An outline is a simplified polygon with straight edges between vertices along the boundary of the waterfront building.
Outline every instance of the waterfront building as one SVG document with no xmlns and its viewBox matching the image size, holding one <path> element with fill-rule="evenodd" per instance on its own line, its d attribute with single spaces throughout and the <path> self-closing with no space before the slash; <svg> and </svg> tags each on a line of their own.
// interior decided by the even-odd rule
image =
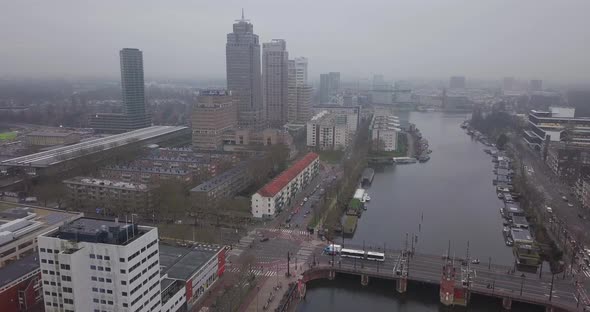
<svg viewBox="0 0 590 312">
<path fill-rule="evenodd" d="M 372 139 L 374 146 L 378 147 L 378 150 L 387 151 L 396 151 L 398 147 L 398 136 L 401 131 L 399 120 L 399 118 L 390 114 L 380 114 L 376 113 L 373 117 L 370 126 L 371 139 Z"/>
<path fill-rule="evenodd" d="M 271 42 L 263 43 L 262 66 L 263 76 L 263 96 L 266 118 L 269 125 L 276 128 L 281 127 L 287 122 L 288 100 L 288 53 L 286 49 L 286 41 L 282 39 L 273 39 Z"/>
<path fill-rule="evenodd" d="M 546 152 L 545 162 L 555 175 L 571 183 L 575 182 L 583 171 L 587 171 L 590 166 L 590 146 L 578 144 L 569 144 L 562 142 L 553 142 L 548 145 Z"/>
<path fill-rule="evenodd" d="M 340 89 L 340 72 L 331 72 L 329 73 L 320 75 L 320 91 L 319 89 L 320 104 L 325 104 L 330 103 L 330 98 L 338 93 Z"/>
<path fill-rule="evenodd" d="M 264 218 L 273 216 L 284 208 L 291 204 L 294 197 L 310 183 L 319 173 L 319 155 L 315 153 L 309 153 L 296 162 L 289 168 L 284 171 L 278 176 L 259 190 L 253 195 L 251 200 L 252 214 L 255 218 Z"/>
<path fill-rule="evenodd" d="M 96 114 L 89 119 L 90 126 L 99 132 L 118 133 L 148 127 L 151 125 L 151 119 L 146 108 L 143 61 L 143 55 L 141 50 L 132 48 L 125 48 L 120 51 L 120 62 L 123 108 L 124 112 L 121 114 Z"/>
<path fill-rule="evenodd" d="M 315 112 L 316 114 L 322 111 L 327 111 L 330 113 L 338 115 L 346 119 L 346 123 L 348 130 L 352 133 L 356 133 L 357 129 L 360 124 L 361 116 L 361 110 L 360 106 L 353 106 L 347 107 L 335 105 L 321 105 L 315 107 Z"/>
<path fill-rule="evenodd" d="M 61 132 L 53 131 L 34 131 L 26 135 L 25 141 L 28 146 L 44 146 L 67 145 L 74 144 L 80 142 L 80 136 L 78 133 L 69 131 L 59 131 Z"/>
<path fill-rule="evenodd" d="M 586 144 L 590 141 L 590 136 L 586 130 L 590 125 L 590 119 L 586 118 L 575 118 L 575 108 L 565 107 L 550 107 L 548 111 L 531 110 L 528 116 L 528 130 L 524 130 L 524 137 L 526 142 L 533 148 L 539 150 L 543 150 L 545 145 L 554 142 L 562 142 Z"/>
<path fill-rule="evenodd" d="M 466 78 L 463 76 L 451 76 L 449 80 L 449 88 L 452 89 L 465 89 L 466 87 Z"/>
<path fill-rule="evenodd" d="M 264 125 L 263 99 L 262 95 L 260 49 L 259 37 L 253 31 L 253 25 L 249 20 L 245 19 L 242 11 L 242 18 L 233 24 L 233 32 L 227 34 L 226 53 L 226 63 L 227 87 L 237 99 L 238 109 L 238 125 L 248 127 L 260 127 Z"/>
<path fill-rule="evenodd" d="M 93 213 L 115 215 L 120 215 L 123 213 L 136 213 L 146 217 L 153 217 L 155 201 L 154 194 L 154 187 L 143 183 L 136 183 L 117 180 L 102 179 L 87 177 L 76 177 L 63 181 L 67 191 L 67 196 L 68 206 L 81 211 L 87 211 Z"/>
<path fill-rule="evenodd" d="M 223 146 L 223 135 L 224 133 L 237 127 L 237 109 L 236 102 L 230 92 L 225 90 L 205 90 L 200 92 L 197 98 L 197 103 L 193 106 L 192 117 L 192 145 L 194 149 L 201 150 L 222 150 Z"/>
<path fill-rule="evenodd" d="M 346 116 L 331 113 L 326 110 L 315 115 L 311 120 L 307 122 L 307 146 L 316 148 L 319 150 L 344 150 L 351 142 L 354 134 L 347 128 Z"/>
</svg>

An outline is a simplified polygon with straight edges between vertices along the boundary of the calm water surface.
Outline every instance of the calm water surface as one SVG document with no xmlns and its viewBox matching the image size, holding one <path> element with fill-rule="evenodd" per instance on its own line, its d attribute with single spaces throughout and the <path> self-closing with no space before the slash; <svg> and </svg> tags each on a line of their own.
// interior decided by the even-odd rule
<svg viewBox="0 0 590 312">
<path fill-rule="evenodd" d="M 410 122 L 415 123 L 429 143 L 432 151 L 431 158 L 428 163 L 392 166 L 378 169 L 372 185 L 368 190 L 371 197 L 368 210 L 363 214 L 353 238 L 345 241 L 374 246 L 386 244 L 387 248 L 403 248 L 406 234 L 419 236 L 415 251 L 441 255 L 446 252 L 448 241 L 451 240 L 451 253 L 461 257 L 465 257 L 468 240 L 471 258 L 478 258 L 485 264 L 491 256 L 493 262 L 509 265 L 513 263 L 512 249 L 505 246 L 502 234 L 502 221 L 499 211 L 502 202 L 497 198 L 493 184 L 493 164 L 490 157 L 483 152 L 483 145 L 467 136 L 459 126 L 469 115 L 413 112 L 405 116 L 400 114 L 400 118 L 408 118 Z M 438 288 L 408 289 L 408 294 L 401 296 L 394 292 L 393 283 L 372 281 L 369 287 L 361 287 L 358 279 L 339 278 L 334 281 L 316 281 L 309 284 L 306 300 L 297 307 L 299 312 L 318 311 L 361 311 L 366 308 L 375 311 L 439 311 Z M 500 304 L 495 300 L 474 296 L 469 311 L 500 311 Z M 531 307 L 514 306 L 513 311 L 531 311 Z"/>
</svg>

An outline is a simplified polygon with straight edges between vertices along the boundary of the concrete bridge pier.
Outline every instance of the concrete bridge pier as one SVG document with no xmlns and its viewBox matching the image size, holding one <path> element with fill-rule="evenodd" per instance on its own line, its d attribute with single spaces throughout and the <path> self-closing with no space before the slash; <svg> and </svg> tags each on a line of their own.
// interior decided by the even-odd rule
<svg viewBox="0 0 590 312">
<path fill-rule="evenodd" d="M 504 297 L 502 300 L 502 307 L 506 310 L 511 310 L 512 300 L 510 297 Z"/>
<path fill-rule="evenodd" d="M 396 291 L 401 294 L 406 292 L 407 290 L 407 278 L 401 278 L 396 280 Z"/>
<path fill-rule="evenodd" d="M 329 270 L 328 276 L 328 280 L 334 280 L 335 278 L 336 272 L 333 270 Z"/>
<path fill-rule="evenodd" d="M 364 274 L 362 274 L 361 277 L 361 285 L 363 286 L 367 286 L 369 282 L 369 276 Z"/>
</svg>

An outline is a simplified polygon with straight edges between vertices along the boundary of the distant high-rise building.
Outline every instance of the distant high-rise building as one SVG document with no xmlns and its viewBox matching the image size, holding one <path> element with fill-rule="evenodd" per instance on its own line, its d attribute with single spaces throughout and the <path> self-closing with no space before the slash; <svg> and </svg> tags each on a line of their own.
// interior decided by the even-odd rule
<svg viewBox="0 0 590 312">
<path fill-rule="evenodd" d="M 263 78 L 263 94 L 265 111 L 268 124 L 273 127 L 282 127 L 287 121 L 288 83 L 288 53 L 286 49 L 286 44 L 285 40 L 279 39 L 273 39 L 271 42 L 263 43 L 263 54 L 262 58 Z"/>
<path fill-rule="evenodd" d="M 151 125 L 151 120 L 146 111 L 146 107 L 143 64 L 143 56 L 141 50 L 133 48 L 125 48 L 120 51 L 120 64 L 123 106 L 123 114 L 114 113 L 110 114 L 97 114 L 90 117 L 90 126 L 100 132 L 123 132 L 148 127 Z"/>
<path fill-rule="evenodd" d="M 260 47 L 258 35 L 253 33 L 253 26 L 249 21 L 245 19 L 242 11 L 242 18 L 233 24 L 233 32 L 227 34 L 226 55 L 226 63 L 227 87 L 237 99 L 238 105 L 238 122 L 240 126 L 253 127 L 261 127 L 264 123 L 264 117 L 261 78 L 260 53 Z"/>
<path fill-rule="evenodd" d="M 192 143 L 194 149 L 209 150 L 220 150 L 223 146 L 223 134 L 227 131 L 237 128 L 237 112 L 236 101 L 228 90 L 205 90 L 200 92 L 196 103 L 193 107 L 192 116 Z"/>
<path fill-rule="evenodd" d="M 307 58 L 303 57 L 298 57 L 294 59 L 295 72 L 296 76 L 296 83 L 299 85 L 303 85 L 308 84 L 308 62 Z"/>
<path fill-rule="evenodd" d="M 144 84 L 143 55 L 139 49 L 125 48 L 120 51 L 120 67 L 124 109 L 129 121 L 129 125 L 131 129 L 137 129 L 151 126 L 146 114 L 146 108 Z"/>
<path fill-rule="evenodd" d="M 330 102 L 330 98 L 337 93 L 340 88 L 340 72 L 331 72 L 327 74 L 320 74 L 320 103 L 322 104 Z"/>
<path fill-rule="evenodd" d="M 543 89 L 543 81 L 541 80 L 530 80 L 530 90 L 533 91 L 542 91 Z"/>
<path fill-rule="evenodd" d="M 515 81 L 514 77 L 504 77 L 502 81 L 502 89 L 505 91 L 510 91 L 514 89 L 514 85 Z"/>
<path fill-rule="evenodd" d="M 306 58 L 300 57 L 293 60 L 289 60 L 288 65 L 288 110 L 287 112 L 288 122 L 293 123 L 306 123 L 311 117 L 311 105 L 313 88 L 307 84 L 307 67 L 308 63 Z"/>
<path fill-rule="evenodd" d="M 449 88 L 452 89 L 464 89 L 466 86 L 466 78 L 463 76 L 451 76 L 449 82 Z"/>
</svg>

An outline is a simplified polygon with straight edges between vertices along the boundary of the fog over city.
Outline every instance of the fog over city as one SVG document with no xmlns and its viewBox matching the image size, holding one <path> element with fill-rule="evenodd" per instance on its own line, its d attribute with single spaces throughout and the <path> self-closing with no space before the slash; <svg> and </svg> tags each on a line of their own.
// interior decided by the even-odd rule
<svg viewBox="0 0 590 312">
<path fill-rule="evenodd" d="M 314 82 L 321 72 L 340 71 L 347 77 L 370 77 L 377 72 L 395 78 L 428 77 L 445 78 L 451 75 L 465 75 L 471 78 L 494 78 L 514 76 L 524 79 L 543 79 L 557 81 L 586 81 L 590 79 L 590 67 L 588 59 L 590 21 L 587 17 L 590 7 L 590 1 L 541 1 L 537 0 L 509 1 L 488 0 L 484 1 L 439 0 L 417 1 L 312 1 L 243 1 L 231 0 L 209 1 L 66 1 L 4 1 L 2 7 L 3 17 L 0 21 L 0 68 L 4 77 L 34 77 L 91 76 L 115 78 L 119 75 L 118 51 L 124 47 L 140 48 L 144 53 L 146 77 L 155 78 L 225 78 L 225 35 L 231 31 L 232 22 L 240 17 L 243 7 L 262 43 L 278 38 L 286 40 L 290 55 L 308 57 L 310 64 L 310 76 Z"/>
</svg>

